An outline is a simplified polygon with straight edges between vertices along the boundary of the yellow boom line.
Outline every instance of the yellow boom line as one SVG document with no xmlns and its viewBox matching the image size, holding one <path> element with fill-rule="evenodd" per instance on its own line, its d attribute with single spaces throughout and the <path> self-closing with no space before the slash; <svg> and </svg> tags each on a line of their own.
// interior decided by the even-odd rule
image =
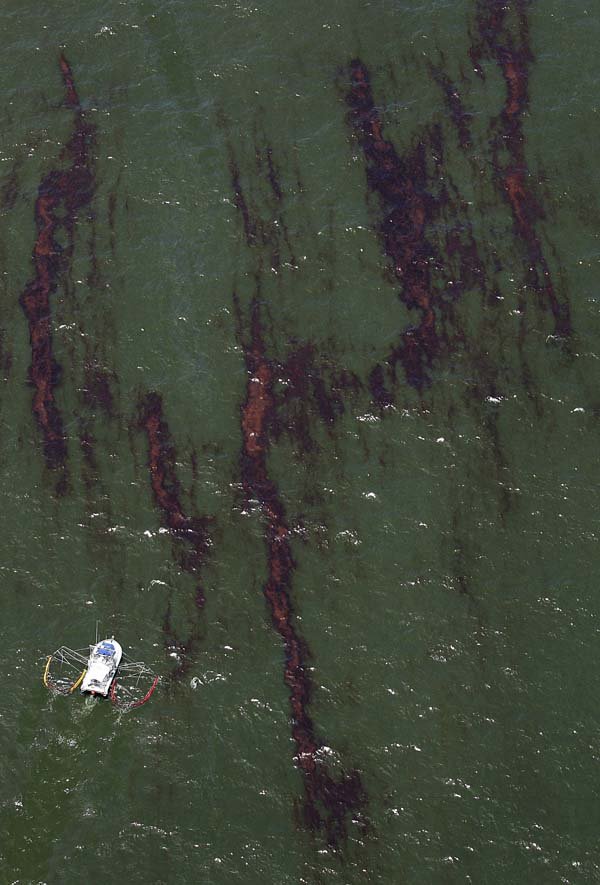
<svg viewBox="0 0 600 885">
<path fill-rule="evenodd" d="M 84 677 L 86 672 L 86 667 L 82 672 L 77 680 L 72 686 L 69 691 L 70 693 L 74 691 L 80 684 L 82 681 Z"/>
<path fill-rule="evenodd" d="M 48 681 L 48 676 L 50 665 L 52 659 L 52 655 L 51 655 L 49 656 L 48 656 L 43 676 L 43 680 L 45 687 L 49 688 Z"/>
<path fill-rule="evenodd" d="M 53 655 L 48 656 L 43 675 L 43 682 L 46 688 L 52 689 L 53 687 L 48 678 L 49 674 L 50 667 Z M 87 668 L 84 669 L 76 681 L 72 685 L 68 690 L 69 693 L 72 693 L 81 683 L 85 675 Z"/>
</svg>

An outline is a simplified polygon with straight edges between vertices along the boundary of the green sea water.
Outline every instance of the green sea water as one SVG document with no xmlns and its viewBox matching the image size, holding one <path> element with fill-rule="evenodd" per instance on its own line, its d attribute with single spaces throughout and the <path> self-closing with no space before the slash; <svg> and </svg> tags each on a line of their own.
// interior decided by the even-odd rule
<svg viewBox="0 0 600 885">
<path fill-rule="evenodd" d="M 523 128 L 530 186 L 541 209 L 534 228 L 559 297 L 569 303 L 573 330 L 568 343 L 555 340 L 551 316 L 526 285 L 529 257 L 495 177 L 492 146 L 508 89 L 500 65 L 488 58 L 479 77 L 470 56 L 480 7 L 472 1 L 423 3 L 389 0 L 280 3 L 127 0 L 76 4 L 4 0 L 0 14 L 3 41 L 0 146 L 0 417 L 1 525 L 0 883 L 81 883 L 108 876 L 133 883 L 404 883 L 414 885 L 600 882 L 598 671 L 595 648 L 600 627 L 597 484 L 600 480 L 600 229 L 598 11 L 586 2 L 525 4 L 532 55 Z M 418 392 L 398 367 L 391 406 L 378 408 L 368 388 L 369 372 L 383 362 L 415 315 L 402 303 L 380 238 L 381 206 L 367 184 L 363 153 L 348 122 L 349 61 L 359 57 L 367 67 L 386 136 L 404 156 L 435 126 L 444 150 L 439 172 L 472 228 L 487 282 L 462 291 L 446 321 L 448 342 L 430 367 L 430 385 Z M 296 565 L 290 590 L 295 630 L 305 641 L 313 686 L 309 712 L 332 770 L 359 770 L 366 797 L 360 818 L 346 814 L 346 836 L 335 846 L 303 824 L 304 783 L 294 758 L 282 644 L 262 593 L 268 571 L 264 513 L 243 493 L 241 412 L 249 385 L 239 324 L 260 303 L 266 351 L 276 365 L 304 346 L 330 374 L 345 371 L 359 382 L 342 393 L 336 420 L 322 420 L 314 397 L 292 402 L 271 437 L 267 468 L 286 513 Z M 93 199 L 77 222 L 72 260 L 51 300 L 54 357 L 62 369 L 56 393 L 68 444 L 66 493 L 59 495 L 32 409 L 30 332 L 18 299 L 32 277 L 37 187 L 59 160 L 73 127 L 58 62 L 62 50 L 70 63 L 86 120 L 95 127 Z M 95 623 L 162 676 L 151 703 L 121 716 L 110 704 L 80 697 L 54 697 L 41 685 L 45 656 L 62 643 L 79 648 L 94 639 Z M 194 607 L 195 577 L 181 567 L 150 484 L 147 439 L 139 423 L 139 402 L 151 390 L 161 395 L 185 511 L 210 518 L 211 546 L 202 571 L 206 605 Z M 433 69 L 452 78 L 471 117 L 472 144 L 464 151 Z M 91 364 L 110 380 L 110 410 L 86 396 Z M 183 655 L 172 637 L 188 638 L 194 624 L 198 634 L 182 678 L 172 678 Z M 258 234 L 249 244 L 233 171 Z M 441 245 L 449 220 L 442 215 L 427 235 Z"/>
</svg>

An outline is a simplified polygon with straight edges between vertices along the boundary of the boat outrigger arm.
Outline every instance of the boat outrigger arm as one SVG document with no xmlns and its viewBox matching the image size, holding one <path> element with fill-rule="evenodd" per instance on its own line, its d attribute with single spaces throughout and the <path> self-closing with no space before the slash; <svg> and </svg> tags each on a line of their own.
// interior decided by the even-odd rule
<svg viewBox="0 0 600 885">
<path fill-rule="evenodd" d="M 130 709 L 146 703 L 154 692 L 159 680 L 143 662 L 129 661 L 123 653 L 121 645 L 112 637 L 91 645 L 86 649 L 73 650 L 63 645 L 47 658 L 43 679 L 47 688 L 53 692 L 67 695 L 72 693 L 79 687 L 82 693 L 107 697 L 120 709 Z"/>
</svg>

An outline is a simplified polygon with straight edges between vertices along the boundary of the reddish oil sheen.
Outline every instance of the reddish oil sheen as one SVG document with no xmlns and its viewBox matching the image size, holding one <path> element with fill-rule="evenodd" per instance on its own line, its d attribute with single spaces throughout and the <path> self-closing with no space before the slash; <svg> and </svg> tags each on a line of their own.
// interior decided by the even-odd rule
<svg viewBox="0 0 600 885">
<path fill-rule="evenodd" d="M 531 174 L 526 161 L 523 118 L 529 107 L 529 74 L 533 59 L 525 0 L 517 0 L 510 6 L 497 0 L 479 0 L 477 7 L 477 25 L 480 39 L 469 52 L 477 73 L 483 77 L 480 61 L 484 57 L 497 62 L 505 82 L 506 94 L 503 109 L 497 122 L 498 136 L 495 141 L 494 163 L 497 179 L 511 210 L 515 231 L 528 253 L 527 281 L 530 287 L 539 295 L 541 303 L 549 307 L 553 316 L 556 334 L 566 338 L 571 332 L 570 311 L 568 302 L 558 297 L 537 229 L 537 222 L 543 218 L 543 211 L 530 184 Z"/>
<path fill-rule="evenodd" d="M 175 454 L 168 424 L 165 419 L 162 397 L 156 392 L 150 392 L 140 401 L 140 423 L 146 435 L 148 446 L 148 463 L 150 482 L 155 502 L 161 513 L 164 525 L 169 529 L 175 542 L 174 554 L 182 570 L 194 576 L 196 580 L 195 597 L 196 608 L 202 609 L 205 603 L 205 594 L 201 573 L 210 547 L 209 518 L 187 515 L 181 503 L 181 489 L 176 475 Z M 186 672 L 195 644 L 199 639 L 199 627 L 197 623 L 192 625 L 190 634 L 184 642 L 176 637 L 171 625 L 171 610 L 169 605 L 165 617 L 164 630 L 170 645 L 177 648 L 180 661 L 174 675 L 179 676 Z"/>
<path fill-rule="evenodd" d="M 88 123 L 80 105 L 71 68 L 65 56 L 61 55 L 59 60 L 65 91 L 65 104 L 75 112 L 72 134 L 61 152 L 60 160 L 69 164 L 66 168 L 50 170 L 40 183 L 35 208 L 37 235 L 32 254 L 34 275 L 19 299 L 28 322 L 31 348 L 31 360 L 29 378 L 34 390 L 32 409 L 43 438 L 46 463 L 51 469 L 64 469 L 67 457 L 67 446 L 62 418 L 55 395 L 61 371 L 53 353 L 51 296 L 57 291 L 61 274 L 66 271 L 71 261 L 74 247 L 74 232 L 80 211 L 90 204 L 94 190 L 94 167 L 91 149 L 95 136 L 95 127 Z M 67 246 L 63 249 L 55 238 L 61 229 L 66 233 Z"/>
<path fill-rule="evenodd" d="M 316 737 L 314 725 L 308 712 L 311 690 L 311 684 L 306 662 L 308 651 L 294 624 L 294 614 L 290 594 L 295 565 L 290 543 L 290 532 L 278 490 L 268 475 L 267 462 L 270 429 L 275 422 L 274 363 L 267 357 L 261 327 L 258 301 L 253 304 L 248 340 L 243 347 L 248 377 L 245 401 L 241 410 L 242 451 L 241 474 L 246 495 L 259 501 L 265 519 L 268 566 L 268 577 L 263 589 L 274 627 L 283 642 L 285 653 L 284 682 L 288 686 L 292 718 L 292 735 L 295 745 L 295 760 L 304 777 L 305 792 L 304 821 L 312 829 L 324 831 L 330 844 L 336 844 L 347 835 L 347 814 L 359 811 L 366 799 L 358 771 L 342 774 L 336 779 L 329 772 L 318 751 L 324 744 Z"/>
<path fill-rule="evenodd" d="M 403 332 L 400 344 L 395 348 L 388 361 L 393 367 L 398 361 L 403 365 L 407 380 L 411 385 L 420 390 L 429 384 L 428 369 L 440 349 L 435 308 L 435 297 L 430 271 L 432 248 L 426 237 L 426 227 L 435 214 L 435 202 L 427 190 L 425 142 L 421 141 L 402 158 L 398 155 L 392 143 L 383 137 L 382 125 L 373 99 L 368 70 L 358 58 L 350 63 L 351 84 L 346 100 L 350 108 L 349 118 L 363 150 L 367 166 L 368 184 L 379 196 L 387 214 L 379 228 L 385 251 L 391 262 L 396 277 L 402 286 L 400 297 L 409 309 L 418 315 L 417 323 Z"/>
</svg>

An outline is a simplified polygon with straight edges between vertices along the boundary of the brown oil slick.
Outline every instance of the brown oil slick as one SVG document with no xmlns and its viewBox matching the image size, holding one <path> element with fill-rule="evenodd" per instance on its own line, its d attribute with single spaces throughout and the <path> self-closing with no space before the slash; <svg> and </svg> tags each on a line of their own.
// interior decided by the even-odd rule
<svg viewBox="0 0 600 885">
<path fill-rule="evenodd" d="M 271 195 L 269 209 L 275 221 L 265 225 L 264 229 L 269 230 L 274 247 L 272 250 L 271 265 L 278 273 L 282 263 L 282 250 L 277 241 L 281 238 L 286 248 L 286 259 L 289 266 L 296 269 L 298 265 L 284 211 L 285 202 L 289 192 L 282 182 L 279 168 L 274 158 L 274 152 L 272 146 L 267 142 L 264 135 L 261 140 L 257 132 L 255 139 L 255 157 L 257 171 L 260 177 L 268 183 Z"/>
<path fill-rule="evenodd" d="M 395 407 L 400 395 L 395 389 L 395 364 L 402 364 L 407 383 L 419 392 L 421 406 L 425 408 L 424 391 L 432 385 L 432 364 L 459 351 L 479 380 L 473 385 L 466 405 L 483 427 L 492 454 L 501 519 L 505 518 L 511 502 L 505 488 L 507 466 L 499 439 L 496 414 L 489 405 L 499 394 L 501 369 L 490 355 L 488 346 L 473 340 L 467 332 L 459 308 L 462 297 L 470 292 L 486 307 L 484 324 L 487 334 L 498 337 L 498 296 L 493 277 L 495 256 L 491 256 L 491 272 L 475 238 L 468 206 L 449 174 L 442 126 L 434 123 L 417 131 L 408 149 L 401 155 L 383 133 L 383 125 L 374 99 L 368 70 L 359 58 L 349 64 L 350 87 L 345 96 L 349 109 L 348 120 L 363 150 L 369 188 L 378 196 L 383 216 L 377 228 L 383 247 L 392 267 L 394 281 L 401 283 L 400 297 L 409 310 L 416 313 L 419 321 L 401 333 L 399 342 L 386 357 L 369 371 L 367 384 L 373 403 L 382 410 Z M 470 159 L 473 142 L 471 130 L 472 118 L 457 87 L 441 67 L 429 66 L 429 74 L 441 90 L 460 149 Z"/>
<path fill-rule="evenodd" d="M 96 414 L 100 409 L 109 418 L 114 417 L 115 411 L 113 387 L 116 386 L 116 375 L 102 364 L 97 358 L 90 357 L 85 361 L 84 370 L 85 386 L 83 390 L 83 398 L 87 406 Z"/>
<path fill-rule="evenodd" d="M 430 384 L 429 369 L 441 346 L 436 315 L 436 301 L 431 268 L 436 259 L 435 250 L 425 234 L 438 211 L 437 201 L 428 190 L 427 155 L 433 146 L 434 132 L 428 141 L 422 139 L 401 158 L 392 143 L 384 138 L 382 124 L 374 102 L 368 70 L 358 58 L 350 62 L 350 88 L 345 99 L 350 108 L 349 121 L 363 150 L 369 187 L 379 196 L 385 216 L 378 228 L 385 252 L 391 262 L 394 275 L 401 285 L 400 297 L 409 310 L 417 314 L 417 322 L 402 333 L 400 342 L 389 355 L 388 362 L 393 371 L 398 362 L 402 364 L 408 383 L 420 391 Z M 378 369 L 370 380 L 371 390 L 382 403 L 387 399 Z"/>
<path fill-rule="evenodd" d="M 369 374 L 368 385 L 373 402 L 378 405 L 381 410 L 392 406 L 394 402 L 393 394 L 386 384 L 386 380 L 383 366 L 380 364 L 376 364 Z"/>
<path fill-rule="evenodd" d="M 205 595 L 202 572 L 210 547 L 209 518 L 186 514 L 181 503 L 181 489 L 176 473 L 176 456 L 168 425 L 165 418 L 162 398 L 157 392 L 151 391 L 141 398 L 139 405 L 139 425 L 146 435 L 148 450 L 148 465 L 151 487 L 155 503 L 161 514 L 164 527 L 168 529 L 174 542 L 174 554 L 182 570 L 194 576 L 196 583 L 194 602 L 197 609 L 203 609 L 205 602 Z M 197 622 L 192 625 L 189 637 L 183 642 L 174 635 L 171 622 L 171 609 L 169 605 L 164 621 L 164 630 L 169 648 L 176 648 L 179 664 L 173 676 L 178 677 L 184 674 L 191 663 L 191 656 L 200 635 Z"/>
<path fill-rule="evenodd" d="M 245 498 L 258 502 L 264 523 L 268 575 L 262 589 L 273 626 L 283 644 L 285 665 L 282 677 L 289 693 L 294 760 L 303 777 L 304 797 L 301 816 L 303 826 L 321 834 L 331 846 L 339 846 L 346 840 L 350 818 L 363 828 L 366 796 L 358 771 L 333 772 L 324 757 L 325 742 L 318 737 L 310 714 L 311 684 L 308 663 L 311 654 L 297 628 L 292 597 L 292 588 L 296 565 L 292 550 L 290 529 L 280 492 L 268 473 L 268 451 L 273 442 L 287 432 L 299 457 L 318 451 L 315 417 L 331 434 L 333 426 L 345 410 L 344 396 L 361 388 L 357 376 L 338 367 L 329 354 L 323 356 L 314 342 L 297 340 L 286 335 L 279 360 L 267 354 L 264 325 L 266 312 L 255 295 L 247 312 L 242 310 L 238 296 L 233 297 L 239 340 L 243 349 L 248 378 L 245 401 L 241 409 L 242 450 L 239 464 Z M 297 266 L 284 212 L 287 194 L 273 151 L 266 138 L 256 133 L 251 170 L 256 177 L 242 177 L 233 149 L 229 144 L 229 165 L 234 204 L 239 213 L 245 242 L 255 262 L 254 277 L 259 291 L 262 274 L 275 272 L 277 281 L 285 260 L 290 269 Z"/>
<path fill-rule="evenodd" d="M 19 155 L 14 161 L 9 172 L 4 178 L 0 187 L 0 211 L 8 211 L 14 208 L 19 194 L 19 177 L 24 162 L 23 155 Z"/>
<path fill-rule="evenodd" d="M 273 192 L 278 202 L 283 201 L 283 192 L 279 175 L 273 159 L 273 148 L 269 145 L 266 150 L 266 163 L 268 171 L 268 178 Z"/>
<path fill-rule="evenodd" d="M 283 389 L 277 393 L 277 407 L 279 419 L 273 434 L 285 430 L 293 439 L 299 454 L 315 452 L 319 449 L 311 424 L 317 416 L 330 434 L 336 422 L 346 411 L 346 399 L 361 390 L 363 386 L 358 376 L 353 372 L 337 365 L 330 356 L 322 357 L 317 346 L 311 342 L 303 342 L 290 348 L 283 363 L 278 367 L 278 376 L 283 382 Z"/>
<path fill-rule="evenodd" d="M 75 230 L 81 212 L 90 205 L 95 188 L 93 148 L 96 128 L 88 122 L 79 100 L 71 68 L 65 56 L 61 55 L 59 61 L 65 92 L 65 105 L 75 113 L 72 132 L 60 155 L 62 167 L 53 169 L 46 174 L 39 185 L 35 208 L 37 235 L 32 254 L 34 275 L 20 297 L 20 303 L 29 325 L 31 349 L 30 382 L 34 389 L 32 410 L 42 435 L 45 460 L 48 468 L 62 472 L 56 492 L 64 492 L 66 485 L 67 442 L 61 413 L 56 400 L 56 389 L 59 384 L 61 369 L 54 356 L 53 347 L 51 298 L 58 289 L 61 277 L 69 267 L 73 255 Z M 66 244 L 61 244 L 58 239 L 60 232 L 66 236 Z"/>
<path fill-rule="evenodd" d="M 472 146 L 472 140 L 470 126 L 472 119 L 472 114 L 466 110 L 457 86 L 443 70 L 439 67 L 432 67 L 431 72 L 432 76 L 442 91 L 448 111 L 456 129 L 458 136 L 459 145 L 465 152 Z"/>
<path fill-rule="evenodd" d="M 116 386 L 116 375 L 105 366 L 97 357 L 88 353 L 83 363 L 83 385 L 80 392 L 84 408 L 77 415 L 79 445 L 82 456 L 82 471 L 81 476 L 85 493 L 88 513 L 110 513 L 112 509 L 110 495 L 102 480 L 96 451 L 97 443 L 95 429 L 98 416 L 106 423 L 116 418 L 115 397 L 113 390 Z"/>
<path fill-rule="evenodd" d="M 313 453 L 319 450 L 314 423 L 316 417 L 330 432 L 337 419 L 346 411 L 345 397 L 357 392 L 362 386 L 359 377 L 350 370 L 336 364 L 329 346 L 322 351 L 314 341 L 300 341 L 291 333 L 280 336 L 286 343 L 280 348 L 283 352 L 279 360 L 271 360 L 278 379 L 273 391 L 276 407 L 273 411 L 274 421 L 270 429 L 271 439 L 278 439 L 282 433 L 287 433 L 294 443 L 297 456 Z M 249 188 L 258 182 L 261 211 L 243 188 L 238 164 L 231 142 L 228 147 L 233 203 L 240 214 L 246 245 L 256 253 L 257 266 L 256 279 L 266 269 L 277 274 L 277 280 L 284 262 L 289 270 L 298 267 L 284 211 L 286 198 L 289 192 L 283 182 L 273 149 L 265 135 L 256 131 L 255 135 L 254 154 L 250 168 L 257 173 L 257 179 L 250 179 Z"/>
<path fill-rule="evenodd" d="M 493 163 L 498 186 L 510 207 L 516 236 L 527 250 L 527 284 L 537 295 L 542 307 L 549 308 L 553 316 L 555 335 L 565 338 L 571 334 L 570 311 L 568 301 L 557 294 L 537 228 L 537 223 L 544 218 L 544 211 L 531 186 L 532 175 L 527 165 L 523 119 L 529 107 L 529 78 L 531 65 L 534 59 L 531 47 L 526 0 L 515 0 L 510 6 L 497 0 L 479 0 L 476 7 L 476 22 L 479 37 L 471 47 L 470 56 L 475 72 L 483 79 L 484 73 L 481 63 L 483 58 L 496 62 L 501 71 L 506 90 L 504 105 L 495 125 L 495 137 L 493 141 Z"/>
<path fill-rule="evenodd" d="M 257 242 L 257 224 L 251 216 L 244 192 L 241 185 L 239 168 L 235 159 L 231 157 L 229 166 L 230 170 L 231 182 L 234 195 L 234 204 L 242 216 L 244 228 L 245 237 L 247 245 L 251 247 Z"/>
<path fill-rule="evenodd" d="M 431 384 L 434 361 L 470 346 L 458 308 L 462 296 L 469 291 L 493 306 L 493 286 L 486 276 L 486 266 L 474 236 L 468 205 L 451 179 L 445 154 L 444 131 L 440 124 L 431 124 L 417 132 L 408 149 L 401 155 L 383 133 L 383 125 L 374 100 L 368 69 L 359 58 L 349 64 L 350 86 L 345 98 L 349 108 L 348 121 L 363 151 L 368 187 L 378 196 L 383 218 L 376 227 L 395 280 L 400 284 L 399 298 L 416 316 L 416 322 L 401 332 L 400 339 L 384 360 L 370 370 L 367 381 L 372 401 L 383 410 L 395 403 L 396 365 L 402 365 L 407 383 L 422 395 Z M 471 145 L 470 116 L 455 85 L 440 67 L 429 66 L 430 74 L 441 89 L 457 132 L 458 145 L 466 152 Z"/>
<path fill-rule="evenodd" d="M 257 182 L 267 184 L 261 193 L 264 205 L 262 214 L 253 203 L 243 185 L 240 166 L 231 140 L 227 134 L 228 141 L 229 169 L 234 204 L 242 219 L 245 240 L 247 246 L 258 251 L 261 263 L 267 260 L 273 273 L 279 273 L 285 260 L 289 267 L 296 268 L 297 264 L 284 214 L 284 206 L 286 194 L 275 159 L 272 146 L 256 133 L 251 169 L 258 174 L 250 180 L 250 184 Z M 226 132 L 226 124 L 221 122 Z"/>
<path fill-rule="evenodd" d="M 305 792 L 303 820 L 305 825 L 324 834 L 329 844 L 335 846 L 347 836 L 348 815 L 360 821 L 365 794 L 358 771 L 354 770 L 335 777 L 330 772 L 320 752 L 324 744 L 316 735 L 314 724 L 308 711 L 311 693 L 311 681 L 307 665 L 309 653 L 304 641 L 297 631 L 291 595 L 293 578 L 296 567 L 290 541 L 290 532 L 280 494 L 268 472 L 267 459 L 272 429 L 277 422 L 275 389 L 277 365 L 267 357 L 258 298 L 253 299 L 247 331 L 243 333 L 242 314 L 238 299 L 234 297 L 240 340 L 243 348 L 248 378 L 245 401 L 241 409 L 242 452 L 240 470 L 244 491 L 247 497 L 258 501 L 265 523 L 268 566 L 268 576 L 263 591 L 274 628 L 282 640 L 285 656 L 284 681 L 289 691 L 293 738 L 295 746 L 295 761 L 303 776 Z"/>
</svg>

